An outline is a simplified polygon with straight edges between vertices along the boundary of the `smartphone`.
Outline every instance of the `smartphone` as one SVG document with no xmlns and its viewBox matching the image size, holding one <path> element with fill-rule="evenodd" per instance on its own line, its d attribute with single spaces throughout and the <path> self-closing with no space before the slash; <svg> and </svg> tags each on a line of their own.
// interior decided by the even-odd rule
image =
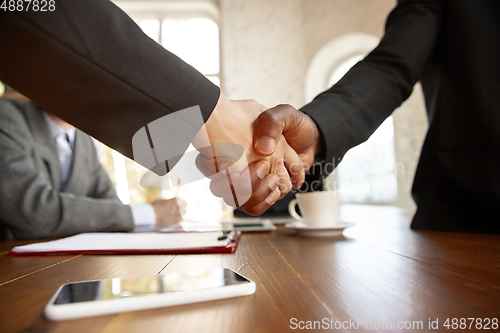
<svg viewBox="0 0 500 333">
<path fill-rule="evenodd" d="M 254 282 L 228 268 L 199 271 L 189 271 L 178 273 L 169 273 L 160 275 L 77 282 L 65 284 L 60 287 L 45 307 L 44 312 L 47 319 L 55 321 L 141 310 L 185 304 L 250 295 L 255 292 L 256 286 Z"/>
</svg>

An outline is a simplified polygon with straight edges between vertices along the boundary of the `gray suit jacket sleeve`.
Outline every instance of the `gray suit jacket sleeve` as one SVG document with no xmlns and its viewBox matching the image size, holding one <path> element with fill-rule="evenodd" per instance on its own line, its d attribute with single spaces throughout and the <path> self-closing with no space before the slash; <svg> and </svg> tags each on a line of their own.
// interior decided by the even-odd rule
<svg viewBox="0 0 500 333">
<path fill-rule="evenodd" d="M 385 34 L 380 43 L 365 59 L 357 64 L 334 86 L 319 95 L 310 103 L 301 109 L 315 120 L 326 141 L 326 162 L 337 165 L 349 149 L 365 141 L 378 127 L 411 93 L 414 85 L 418 81 L 437 45 L 443 19 L 443 0 L 399 0 L 398 5 L 388 17 Z M 332 172 L 331 166 L 324 169 Z"/>
<path fill-rule="evenodd" d="M 133 158 L 132 137 L 137 131 L 150 122 L 166 115 L 199 104 L 204 120 L 208 119 L 218 100 L 220 89 L 192 67 L 145 35 L 133 20 L 108 0 L 90 0 L 80 1 L 62 0 L 56 2 L 56 10 L 44 12 L 23 11 L 19 12 L 0 11 L 0 79 L 28 97 L 35 103 L 128 157 Z M 184 142 L 178 146 L 184 145 L 186 149 L 190 142 Z"/>
<path fill-rule="evenodd" d="M 0 184 L 0 199 L 1 223 L 8 227 L 17 239 L 33 239 L 38 238 L 61 237 L 83 232 L 98 231 L 127 231 L 133 229 L 133 222 L 130 208 L 122 204 L 116 197 L 107 177 L 101 167 L 96 166 L 94 175 L 95 181 L 89 178 L 89 182 L 95 184 L 91 190 L 95 197 L 78 196 L 60 191 L 52 187 L 49 177 L 39 169 L 42 165 L 34 157 L 37 153 L 28 127 L 22 115 L 16 108 L 14 104 L 3 102 L 0 114 Z"/>
</svg>

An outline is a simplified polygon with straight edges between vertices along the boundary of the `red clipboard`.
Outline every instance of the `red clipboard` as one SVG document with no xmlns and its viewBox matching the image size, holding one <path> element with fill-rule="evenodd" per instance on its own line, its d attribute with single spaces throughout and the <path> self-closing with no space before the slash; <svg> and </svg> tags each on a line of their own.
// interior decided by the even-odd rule
<svg viewBox="0 0 500 333">
<path fill-rule="evenodd" d="M 141 235 L 134 238 L 138 238 L 145 235 L 145 233 L 130 234 L 108 234 L 104 233 L 84 234 L 73 236 L 50 242 L 44 243 L 38 243 L 15 247 L 11 251 L 7 253 L 7 256 L 23 256 L 56 255 L 97 254 L 189 254 L 212 253 L 234 253 L 236 250 L 242 235 L 241 231 L 232 231 L 230 232 L 182 233 L 170 233 L 166 234 L 156 233 L 152 233 L 154 238 L 161 239 L 161 237 L 167 239 L 177 237 L 189 239 L 189 235 L 200 235 L 200 237 L 211 235 L 218 237 L 218 241 L 226 244 L 219 246 L 204 246 L 206 243 L 196 246 L 180 247 L 176 248 L 171 246 L 167 247 L 146 248 L 134 247 L 133 243 L 126 248 L 113 248 L 106 244 L 107 248 L 87 248 L 69 249 L 71 248 L 64 249 L 64 243 L 58 245 L 54 242 L 60 241 L 71 242 L 77 236 L 81 238 L 90 235 L 99 235 L 99 238 L 105 239 L 105 235 L 112 235 L 116 238 L 117 235 Z M 134 236 L 127 236 L 127 238 L 133 240 Z M 50 243 L 54 244 L 51 248 Z M 182 238 L 178 241 L 182 242 Z"/>
</svg>

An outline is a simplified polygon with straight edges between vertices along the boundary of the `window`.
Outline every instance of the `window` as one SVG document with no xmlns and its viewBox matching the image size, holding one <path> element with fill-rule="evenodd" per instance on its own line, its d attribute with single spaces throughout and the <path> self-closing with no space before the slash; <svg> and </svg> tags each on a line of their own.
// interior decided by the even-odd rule
<svg viewBox="0 0 500 333">
<path fill-rule="evenodd" d="M 338 167 L 338 175 L 337 186 L 340 193 L 342 202 L 373 203 L 392 203 L 397 200 L 398 190 L 394 141 L 394 129 L 392 116 L 389 116 L 370 137 L 367 141 L 349 150 Z M 362 55 L 356 55 L 342 62 L 333 72 L 330 78 L 328 86 L 332 86 L 337 82 L 358 62 L 365 57 Z"/>
<path fill-rule="evenodd" d="M 122 7 L 148 36 L 191 65 L 203 74 L 215 84 L 220 86 L 219 30 L 217 23 L 212 19 L 197 14 L 190 17 L 189 12 L 175 13 L 175 17 L 167 17 L 162 14 L 162 5 L 169 5 L 164 3 L 158 3 L 158 8 L 152 7 L 149 12 L 134 13 L 134 8 L 145 9 L 143 5 L 138 3 L 136 8 L 133 3 L 126 2 Z M 131 160 L 103 145 L 98 143 L 98 150 L 102 163 L 116 187 L 117 193 L 123 203 L 128 204 L 151 202 L 158 198 L 169 198 L 173 192 L 149 190 L 142 188 L 139 183 L 137 168 L 144 169 Z M 208 178 L 193 183 L 181 186 L 176 192 L 177 196 L 188 202 L 187 212 L 184 216 L 185 220 L 202 221 L 217 221 L 227 208 L 221 199 L 214 197 L 210 192 Z M 195 149 L 191 145 L 189 150 Z M 173 14 L 169 9 L 168 13 Z"/>
<path fill-rule="evenodd" d="M 187 19 L 144 19 L 136 21 L 139 26 L 149 37 L 158 42 L 167 49 L 181 58 L 199 71 L 216 84 L 220 86 L 219 70 L 220 72 L 219 47 L 219 34 L 218 25 L 212 20 L 205 18 L 191 18 Z"/>
<path fill-rule="evenodd" d="M 395 203 L 398 198 L 398 187 L 394 141 L 394 131 L 392 115 L 381 125 L 367 141 L 349 150 L 335 172 L 327 178 L 326 183 L 331 188 L 339 189 L 341 202 L 370 203 Z M 312 60 L 307 71 L 305 83 L 306 102 L 311 101 L 316 95 L 330 87 L 342 78 L 349 69 L 366 56 L 380 41 L 377 37 L 363 33 L 348 33 L 332 40 L 319 50 Z"/>
</svg>

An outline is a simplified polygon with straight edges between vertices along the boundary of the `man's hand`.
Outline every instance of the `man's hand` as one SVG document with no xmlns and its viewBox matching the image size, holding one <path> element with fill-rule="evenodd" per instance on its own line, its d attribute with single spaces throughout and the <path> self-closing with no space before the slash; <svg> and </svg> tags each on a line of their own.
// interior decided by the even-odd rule
<svg viewBox="0 0 500 333">
<path fill-rule="evenodd" d="M 260 154 L 266 156 L 273 154 L 284 136 L 289 146 L 294 149 L 303 162 L 306 171 L 311 167 L 315 156 L 320 153 L 322 146 L 322 138 L 315 122 L 306 114 L 297 110 L 290 105 L 282 104 L 269 109 L 261 113 L 257 118 L 255 122 L 253 137 L 255 150 Z"/>
<path fill-rule="evenodd" d="M 280 105 L 259 114 L 254 124 L 254 132 L 253 136 L 256 151 L 264 155 L 276 154 L 277 147 L 285 141 L 293 148 L 301 159 L 302 168 L 292 170 L 284 168 L 285 172 L 290 173 L 297 188 L 301 185 L 304 179 L 304 172 L 310 168 L 316 155 L 320 152 L 322 146 L 320 134 L 314 121 L 307 115 L 288 105 Z M 217 196 L 223 197 L 225 202 L 234 206 L 231 187 L 236 191 L 250 181 L 252 192 L 244 204 L 237 208 L 251 215 L 260 215 L 284 195 L 278 189 L 276 184 L 281 179 L 278 175 L 273 173 L 267 174 L 269 163 L 264 160 L 259 160 L 250 164 L 242 173 L 233 173 L 229 176 L 217 172 L 214 164 L 214 160 L 200 155 L 196 161 L 199 169 L 212 180 L 210 185 L 212 193 Z M 231 161 L 221 159 L 215 165 L 230 165 Z M 283 165 L 288 164 L 285 159 Z"/>
<path fill-rule="evenodd" d="M 215 173 L 214 159 L 208 158 L 201 154 L 197 156 L 196 165 L 205 175 L 211 179 L 210 187 L 211 191 L 215 196 L 223 198 L 224 202 L 230 206 L 235 207 L 251 215 L 260 215 L 282 197 L 282 192 L 280 191 L 279 184 L 280 179 L 278 175 L 274 173 L 269 173 L 270 166 L 268 161 L 260 160 L 252 163 L 241 173 L 236 172 L 229 174 Z M 242 204 L 237 195 L 239 201 L 237 206 L 234 193 L 243 193 L 247 193 Z M 227 161 L 217 161 L 218 164 L 223 164 Z M 252 186 L 250 190 L 246 190 L 248 186 Z"/>
<path fill-rule="evenodd" d="M 321 135 L 315 122 L 308 115 L 301 112 L 289 105 L 279 105 L 261 113 L 255 122 L 254 129 L 254 146 L 256 151 L 263 155 L 269 155 L 274 153 L 277 147 L 284 138 L 293 150 L 294 149 L 303 162 L 303 173 L 300 175 L 302 180 L 297 188 L 301 186 L 307 170 L 311 167 L 316 155 L 320 153 L 323 145 Z M 248 200 L 248 205 L 241 210 L 251 215 L 260 215 L 266 211 L 274 202 L 270 203 L 269 196 L 265 197 L 270 190 L 266 183 L 257 178 L 251 178 L 253 191 L 251 196 Z M 257 162 L 249 165 L 250 174 L 258 168 Z M 213 184 L 214 187 L 218 184 Z"/>
<path fill-rule="evenodd" d="M 252 100 L 236 101 L 227 100 L 222 93 L 214 111 L 205 125 L 194 140 L 193 144 L 209 161 L 203 160 L 200 155 L 197 164 L 201 171 L 208 176 L 221 172 L 212 183 L 211 189 L 215 195 L 223 197 L 228 204 L 244 208 L 252 194 L 251 179 L 253 170 L 248 169 L 248 163 L 263 159 L 268 162 L 269 170 L 278 180 L 277 185 L 279 192 L 278 200 L 291 190 L 293 184 L 297 189 L 304 180 L 304 166 L 300 158 L 283 137 L 276 139 L 273 153 L 263 158 L 254 148 L 253 142 L 254 134 L 253 129 L 255 120 L 267 108 Z M 235 153 L 238 149 L 222 149 L 224 143 L 233 143 L 242 147 L 245 153 L 243 157 Z M 275 185 L 270 191 L 277 194 Z M 237 186 L 233 186 L 232 177 Z"/>
<path fill-rule="evenodd" d="M 166 226 L 178 223 L 182 220 L 182 216 L 186 210 L 186 202 L 181 199 L 175 198 L 174 199 L 164 200 L 157 200 L 152 203 L 153 208 L 156 216 L 156 221 L 155 226 Z"/>
</svg>

